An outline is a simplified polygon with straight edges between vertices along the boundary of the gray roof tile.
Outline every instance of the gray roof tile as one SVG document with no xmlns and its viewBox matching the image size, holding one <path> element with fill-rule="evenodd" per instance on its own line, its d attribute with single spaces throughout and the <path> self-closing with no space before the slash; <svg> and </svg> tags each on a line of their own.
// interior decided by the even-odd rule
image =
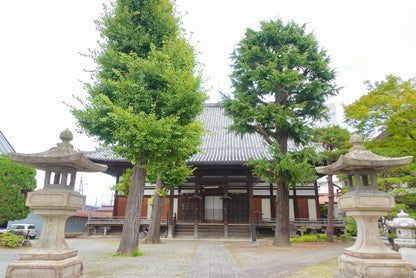
<svg viewBox="0 0 416 278">
<path fill-rule="evenodd" d="M 194 155 L 187 162 L 191 164 L 213 164 L 217 165 L 224 164 L 228 165 L 233 164 L 240 165 L 249 161 L 250 158 L 255 160 L 263 158 L 270 160 L 272 159 L 268 146 L 264 141 L 259 134 L 244 134 L 242 136 L 228 130 L 228 128 L 232 123 L 232 119 L 226 116 L 219 103 L 213 104 L 206 104 L 203 112 L 198 119 L 204 123 L 204 128 L 209 131 L 203 137 L 201 147 L 202 152 Z M 87 158 L 98 160 L 115 160 L 124 161 L 121 157 L 114 155 L 110 149 L 102 148 L 98 148 L 96 151 L 84 152 Z M 288 149 L 293 150 L 298 149 L 292 142 L 288 142 Z"/>
</svg>

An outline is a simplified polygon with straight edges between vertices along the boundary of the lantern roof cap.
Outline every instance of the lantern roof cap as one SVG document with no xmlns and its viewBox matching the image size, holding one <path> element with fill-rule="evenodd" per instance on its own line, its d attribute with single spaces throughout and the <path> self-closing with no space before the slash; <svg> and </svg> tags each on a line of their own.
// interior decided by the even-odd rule
<svg viewBox="0 0 416 278">
<path fill-rule="evenodd" d="M 376 173 L 398 168 L 411 163 L 413 159 L 413 156 L 399 157 L 386 157 L 377 155 L 367 150 L 362 144 L 362 137 L 357 134 L 353 134 L 350 139 L 350 142 L 353 146 L 346 155 L 341 155 L 339 159 L 334 163 L 328 166 L 316 167 L 316 171 L 321 174 L 350 174 L 354 171 L 364 170 Z"/>
<path fill-rule="evenodd" d="M 46 170 L 47 167 L 52 166 L 62 166 L 71 167 L 81 172 L 101 172 L 107 169 L 106 165 L 94 163 L 85 157 L 83 153 L 75 151 L 73 146 L 69 143 L 73 138 L 72 132 L 67 129 L 62 131 L 60 135 L 61 143 L 57 143 L 57 145 L 44 152 L 31 154 L 13 153 L 8 154 L 9 158 L 13 161 L 23 165 L 41 170 Z"/>
</svg>

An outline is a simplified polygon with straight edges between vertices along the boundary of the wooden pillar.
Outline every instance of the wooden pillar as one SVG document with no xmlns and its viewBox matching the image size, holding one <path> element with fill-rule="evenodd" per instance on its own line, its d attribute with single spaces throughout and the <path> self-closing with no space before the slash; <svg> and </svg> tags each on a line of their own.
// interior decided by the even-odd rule
<svg viewBox="0 0 416 278">
<path fill-rule="evenodd" d="M 116 189 L 114 196 L 113 212 L 112 213 L 113 216 L 119 216 L 121 215 L 117 215 L 118 207 L 119 203 L 118 196 L 118 192 Z M 116 184 L 120 183 L 119 182 L 119 180 L 120 176 L 118 174 L 116 177 Z"/>
<path fill-rule="evenodd" d="M 194 199 L 195 203 L 194 223 L 194 231 L 193 236 L 194 238 L 198 238 L 199 237 L 198 232 L 199 211 L 200 200 L 201 198 L 199 195 L 199 189 L 201 184 L 201 180 L 202 180 L 201 176 L 198 176 L 196 180 L 195 190 L 195 194 L 192 198 Z"/>
<path fill-rule="evenodd" d="M 318 191 L 317 180 L 315 180 L 314 185 L 315 199 L 316 213 L 317 219 L 321 218 L 320 212 L 319 195 Z"/>
<path fill-rule="evenodd" d="M 173 212 L 174 194 L 174 188 L 171 188 L 170 190 L 169 203 L 168 224 L 168 238 L 173 238 L 174 229 Z"/>
<path fill-rule="evenodd" d="M 254 205 L 253 188 L 253 180 L 251 176 L 249 175 L 247 176 L 248 182 L 248 190 L 249 208 L 249 222 L 250 226 L 254 223 L 254 219 L 253 215 L 254 211 Z"/>
<path fill-rule="evenodd" d="M 273 193 L 273 185 L 274 184 L 270 183 L 270 189 L 269 187 L 270 193 L 270 216 L 271 218 L 275 218 L 277 216 L 275 215 L 276 211 L 274 205 L 274 201 L 275 199 Z"/>
<path fill-rule="evenodd" d="M 230 197 L 228 195 L 228 176 L 224 176 L 223 185 L 224 187 L 223 206 L 224 230 L 224 238 L 228 239 L 229 235 L 228 229 L 229 219 L 228 211 L 229 205 L 229 201 Z"/>
<path fill-rule="evenodd" d="M 293 187 L 293 196 L 292 194 L 293 208 L 294 218 L 296 219 L 298 215 L 298 205 L 296 191 L 296 187 Z M 290 188 L 288 189 L 289 193 L 289 216 L 290 214 L 290 198 L 291 200 L 290 192 Z"/>
</svg>

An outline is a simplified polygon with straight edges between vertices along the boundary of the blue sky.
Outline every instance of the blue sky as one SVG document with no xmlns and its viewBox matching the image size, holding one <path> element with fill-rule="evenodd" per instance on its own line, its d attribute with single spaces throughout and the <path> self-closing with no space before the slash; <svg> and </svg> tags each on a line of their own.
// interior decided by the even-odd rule
<svg viewBox="0 0 416 278">
<path fill-rule="evenodd" d="M 299 24 L 307 24 L 308 31 L 313 31 L 321 46 L 326 49 L 331 57 L 331 66 L 336 69 L 338 86 L 343 87 L 339 95 L 328 101 L 337 104 L 338 113 L 342 114 L 341 105 L 351 103 L 367 92 L 362 81 L 369 80 L 373 82 L 383 80 L 388 73 L 407 78 L 416 76 L 416 16 L 416 1 L 405 0 L 397 1 L 329 1 L 236 0 L 177 0 L 178 10 L 182 15 L 184 27 L 192 36 L 191 40 L 199 53 L 199 59 L 204 65 L 204 74 L 208 80 L 205 85 L 213 103 L 219 100 L 218 91 L 230 92 L 230 83 L 228 77 L 231 72 L 229 56 L 235 46 L 243 36 L 246 28 L 257 29 L 260 21 L 279 17 L 286 21 L 293 20 Z M 63 102 L 74 103 L 73 95 L 84 98 L 86 94 L 81 81 L 88 81 L 90 75 L 83 69 L 92 69 L 96 66 L 87 58 L 79 55 L 97 47 L 97 42 L 100 38 L 93 21 L 101 16 L 103 0 L 75 0 L 69 1 L 37 0 L 0 1 L 0 90 L 1 94 L 0 129 L 11 143 L 17 152 L 32 153 L 44 151 L 57 143 L 61 131 L 68 128 L 74 132 L 73 144 L 77 149 L 86 150 L 94 149 L 98 143 L 82 134 L 75 134 L 76 122 Z M 102 174 L 84 175 L 84 189 L 89 203 L 111 200 L 108 188 L 115 180 Z M 38 184 L 44 183 L 40 173 Z"/>
</svg>

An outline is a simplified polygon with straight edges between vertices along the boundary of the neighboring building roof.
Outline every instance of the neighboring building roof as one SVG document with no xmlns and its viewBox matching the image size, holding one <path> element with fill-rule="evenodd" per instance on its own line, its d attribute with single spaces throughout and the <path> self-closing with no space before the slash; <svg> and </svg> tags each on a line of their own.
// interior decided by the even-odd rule
<svg viewBox="0 0 416 278">
<path fill-rule="evenodd" d="M 11 145 L 1 131 L 0 132 L 0 154 L 6 154 L 11 152 L 15 152 L 15 151 Z"/>
<path fill-rule="evenodd" d="M 98 208 L 94 211 L 99 212 L 112 212 L 113 210 L 113 206 L 103 206 Z"/>
<path fill-rule="evenodd" d="M 200 147 L 203 152 L 193 155 L 187 162 L 193 165 L 241 165 L 249 161 L 249 159 L 260 159 L 265 158 L 271 161 L 272 157 L 268 146 L 258 133 L 239 135 L 227 129 L 234 122 L 231 118 L 225 115 L 219 103 L 212 103 L 206 104 L 203 113 L 198 119 L 204 123 L 204 128 L 209 131 L 202 137 L 202 143 Z M 124 161 L 122 158 L 112 153 L 111 149 L 99 148 L 97 150 L 88 152 L 83 152 L 86 157 L 94 161 Z M 292 142 L 288 142 L 288 149 L 292 151 L 301 149 Z"/>
<path fill-rule="evenodd" d="M 91 217 L 98 218 L 106 218 L 110 216 L 106 213 L 94 211 L 78 210 L 77 209 L 75 216 L 80 217 L 89 217 L 90 213 L 91 215 Z"/>
<path fill-rule="evenodd" d="M 92 160 L 112 161 L 126 161 L 122 157 L 117 155 L 113 153 L 111 149 L 107 148 L 98 148 L 94 151 L 83 151 L 84 155 L 88 158 Z"/>
</svg>

